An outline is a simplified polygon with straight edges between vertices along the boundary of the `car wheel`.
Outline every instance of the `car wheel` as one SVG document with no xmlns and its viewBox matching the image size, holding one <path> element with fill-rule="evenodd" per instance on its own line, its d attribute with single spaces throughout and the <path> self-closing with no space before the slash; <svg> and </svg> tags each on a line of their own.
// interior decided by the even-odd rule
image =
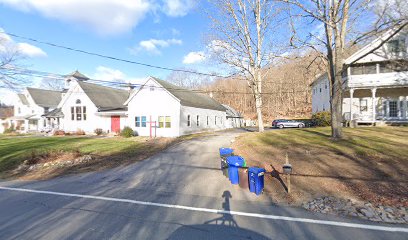
<svg viewBox="0 0 408 240">
<path fill-rule="evenodd" d="M 304 128 L 305 127 L 304 124 L 299 124 L 298 127 L 300 128 Z"/>
<path fill-rule="evenodd" d="M 283 129 L 284 127 L 285 126 L 281 124 L 277 126 L 279 127 L 277 128 Z"/>
</svg>

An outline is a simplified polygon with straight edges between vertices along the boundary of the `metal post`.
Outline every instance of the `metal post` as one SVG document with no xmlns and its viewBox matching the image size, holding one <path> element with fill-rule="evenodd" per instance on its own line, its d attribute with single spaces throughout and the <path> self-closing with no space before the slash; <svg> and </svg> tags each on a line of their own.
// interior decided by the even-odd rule
<svg viewBox="0 0 408 240">
<path fill-rule="evenodd" d="M 150 129 L 149 128 L 150 132 L 150 138 L 152 138 L 152 118 L 150 114 L 150 119 L 149 123 Z"/>
<path fill-rule="evenodd" d="M 287 174 L 287 188 L 289 194 L 291 190 L 291 179 L 290 174 Z M 285 160 L 286 164 L 289 164 L 288 155 L 287 151 L 286 153 Z"/>
</svg>

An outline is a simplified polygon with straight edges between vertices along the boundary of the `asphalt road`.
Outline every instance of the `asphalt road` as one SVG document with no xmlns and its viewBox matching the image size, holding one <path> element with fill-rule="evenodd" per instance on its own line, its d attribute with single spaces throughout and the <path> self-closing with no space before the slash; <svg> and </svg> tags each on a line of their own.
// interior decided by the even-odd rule
<svg viewBox="0 0 408 240">
<path fill-rule="evenodd" d="M 51 180 L 30 182 L 22 181 L 0 182 L 0 239 L 163 239 L 408 239 L 408 229 L 406 225 L 379 224 L 361 220 L 312 213 L 302 209 L 272 205 L 270 197 L 263 195 L 259 197 L 230 184 L 219 169 L 218 147 L 229 146 L 230 142 L 239 132 L 220 132 L 215 136 L 203 137 L 178 144 L 142 162 L 123 168 L 118 168 L 102 172 L 68 176 Z"/>
</svg>

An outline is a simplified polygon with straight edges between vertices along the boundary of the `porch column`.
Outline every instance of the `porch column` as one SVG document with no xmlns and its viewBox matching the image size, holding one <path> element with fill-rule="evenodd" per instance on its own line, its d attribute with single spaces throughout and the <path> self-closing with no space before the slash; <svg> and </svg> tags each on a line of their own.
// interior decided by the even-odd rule
<svg viewBox="0 0 408 240">
<path fill-rule="evenodd" d="M 350 126 L 352 126 L 351 122 L 353 119 L 353 110 L 352 112 L 353 107 L 352 109 L 353 99 L 354 89 L 350 89 L 349 92 L 350 90 L 350 107 L 349 105 L 350 109 Z"/>
<path fill-rule="evenodd" d="M 24 131 L 27 133 L 29 129 L 29 120 L 25 119 L 24 122 Z"/>
<path fill-rule="evenodd" d="M 373 88 L 371 89 L 372 97 L 372 118 L 373 124 L 376 120 L 376 101 L 377 103 L 376 98 L 376 92 L 377 88 Z"/>
</svg>

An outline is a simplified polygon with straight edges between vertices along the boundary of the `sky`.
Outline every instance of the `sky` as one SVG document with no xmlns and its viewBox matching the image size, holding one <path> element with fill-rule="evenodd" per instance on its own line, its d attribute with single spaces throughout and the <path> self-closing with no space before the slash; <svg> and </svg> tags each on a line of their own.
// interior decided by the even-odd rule
<svg viewBox="0 0 408 240">
<path fill-rule="evenodd" d="M 204 39 L 209 25 L 208 17 L 202 12 L 203 4 L 195 0 L 70 0 L 65 1 L 45 0 L 0 0 L 0 30 L 10 33 L 97 53 L 144 63 L 172 68 L 187 68 L 202 71 L 208 70 L 204 53 L 205 49 Z M 132 82 L 139 82 L 149 76 L 154 76 L 165 79 L 171 72 L 86 55 L 33 42 L 0 33 L 0 37 L 6 40 L 9 45 L 18 49 L 25 58 L 19 64 L 30 69 L 61 74 L 66 74 L 78 70 L 89 77 L 104 80 L 115 80 L 120 79 Z M 9 97 L 13 94 L 0 90 L 0 102 L 10 102 Z M 33 81 L 33 87 L 38 87 L 39 81 Z"/>
</svg>

